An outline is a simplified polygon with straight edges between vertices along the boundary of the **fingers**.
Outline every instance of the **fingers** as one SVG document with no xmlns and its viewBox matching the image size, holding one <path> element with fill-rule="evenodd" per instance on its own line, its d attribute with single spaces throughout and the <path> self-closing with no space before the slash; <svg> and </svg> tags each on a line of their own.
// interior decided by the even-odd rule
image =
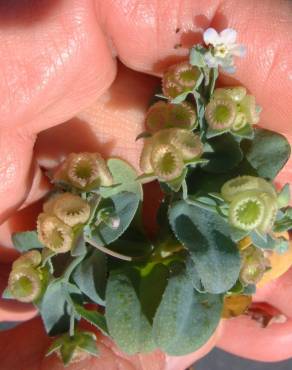
<svg viewBox="0 0 292 370">
<path fill-rule="evenodd" d="M 64 124 L 45 131 L 40 134 L 37 140 L 35 148 L 35 154 L 38 161 L 43 167 L 48 168 L 56 166 L 65 156 L 71 152 L 90 151 L 98 151 L 106 158 L 110 156 L 118 156 L 130 162 L 138 169 L 138 165 L 139 153 L 141 149 L 142 141 L 135 141 L 137 135 L 144 130 L 144 118 L 151 97 L 157 83 L 157 79 L 131 71 L 121 65 L 119 71 L 117 78 L 111 88 L 94 103 L 71 120 Z"/>
<path fill-rule="evenodd" d="M 1 66 L 0 89 L 1 113 L 1 125 L 7 127 L 23 126 L 28 125 L 32 132 L 36 132 L 49 126 L 64 121 L 72 116 L 106 90 L 114 78 L 115 74 L 115 63 L 105 38 L 97 22 L 93 1 L 89 0 L 69 0 L 53 1 L 43 0 L 39 2 L 29 0 L 23 3 L 0 1 L 0 62 Z"/>
<path fill-rule="evenodd" d="M 17 327 L 8 331 L 0 332 L 0 342 L 1 350 L 0 354 L 1 370 L 19 370 L 23 369 L 36 370 L 62 370 L 64 367 L 60 360 L 55 354 L 45 358 L 45 354 L 49 346 L 51 341 L 45 333 L 40 319 L 36 318 Z M 124 354 L 107 338 L 102 336 L 97 332 L 97 345 L 100 353 L 99 357 L 90 357 L 77 363 L 70 364 L 67 370 L 88 370 L 92 369 L 99 370 L 105 369 L 110 370 L 183 370 L 201 357 L 213 347 L 217 333 L 197 352 L 188 356 L 176 357 L 168 357 L 158 350 L 148 354 L 141 354 L 130 356 Z M 83 325 L 85 330 L 95 331 L 93 326 Z M 32 335 L 27 335 L 27 333 L 32 333 Z"/>
<path fill-rule="evenodd" d="M 292 292 L 292 268 L 283 275 L 283 276 L 276 280 L 259 289 L 255 297 L 255 301 L 266 302 L 278 309 L 288 318 L 286 323 L 278 324 L 273 324 L 264 329 L 255 321 L 246 316 L 241 316 L 237 318 L 229 320 L 224 320 L 222 328 L 222 335 L 217 345 L 221 348 L 236 355 L 256 360 L 265 361 L 279 361 L 291 358 L 292 354 L 292 310 L 291 306 Z"/>
<path fill-rule="evenodd" d="M 290 103 L 292 96 L 292 45 L 291 38 L 292 24 L 290 15 L 292 4 L 288 1 L 256 1 L 250 0 L 239 2 L 235 0 L 223 1 L 190 0 L 162 1 L 139 1 L 135 0 L 121 1 L 97 1 L 98 13 L 106 31 L 111 38 L 119 56 L 124 63 L 131 68 L 145 72 L 159 74 L 169 65 L 182 56 L 186 56 L 190 46 L 201 41 L 201 34 L 203 30 L 210 26 L 221 30 L 227 27 L 235 28 L 238 32 L 238 41 L 247 46 L 247 56 L 241 60 L 237 60 L 238 69 L 230 83 L 234 84 L 239 83 L 245 85 L 256 97 L 263 109 L 261 124 L 265 127 L 286 133 L 291 132 L 290 124 L 292 117 L 292 107 Z M 176 48 L 180 43 L 182 48 Z M 229 81 L 224 79 L 225 84 Z"/>
</svg>

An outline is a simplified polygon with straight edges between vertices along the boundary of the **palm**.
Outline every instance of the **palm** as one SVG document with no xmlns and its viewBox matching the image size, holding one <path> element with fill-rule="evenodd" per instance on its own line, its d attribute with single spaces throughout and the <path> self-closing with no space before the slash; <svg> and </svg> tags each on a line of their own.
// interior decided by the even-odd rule
<svg viewBox="0 0 292 370">
<path fill-rule="evenodd" d="M 230 26 L 238 30 L 240 42 L 248 46 L 247 57 L 238 63 L 238 71 L 231 81 L 227 76 L 222 78 L 223 83 L 239 83 L 245 85 L 256 97 L 263 109 L 261 125 L 282 132 L 292 141 L 292 133 L 288 123 L 292 116 L 292 107 L 289 103 L 292 93 L 292 44 L 287 43 L 291 29 L 289 14 L 290 3 L 283 1 L 195 1 L 139 1 L 65 0 L 58 2 L 29 0 L 23 6 L 15 2 L 8 6 L 6 2 L 0 1 L 1 26 L 0 39 L 0 60 L 2 73 L 0 80 L 1 107 L 0 186 L 1 219 L 0 238 L 2 247 L 1 260 L 7 262 L 15 257 L 15 252 L 10 249 L 9 231 L 25 228 L 23 214 L 27 223 L 32 223 L 38 208 L 37 204 L 17 213 L 17 209 L 25 202 L 25 206 L 36 201 L 47 191 L 48 186 L 35 162 L 44 167 L 54 166 L 68 152 L 83 150 L 96 150 L 108 155 L 119 155 L 137 165 L 140 147 L 134 140 L 143 127 L 143 118 L 149 99 L 158 80 L 148 75 L 158 75 L 170 64 L 186 55 L 188 47 L 199 41 L 202 30 L 210 26 L 220 29 Z M 248 344 L 243 348 L 232 345 L 232 338 L 244 330 L 239 320 L 227 324 L 230 339 L 221 340 L 224 348 L 249 356 L 265 359 L 257 342 Z M 21 320 L 32 316 L 33 311 L 22 306 L 3 303 L 0 307 L 3 320 Z M 264 339 L 271 334 L 285 342 L 287 350 L 282 357 L 289 355 L 292 337 L 286 334 L 291 326 L 289 320 L 282 331 L 272 327 L 267 332 L 261 331 Z M 0 334 L 8 349 L 9 343 L 20 342 L 25 330 L 20 328 L 10 333 Z M 274 295 L 272 304 L 278 305 L 289 297 L 289 290 Z M 39 340 L 39 351 L 35 350 L 27 360 L 36 362 L 44 348 Z M 20 361 L 11 356 L 4 368 L 12 368 L 11 360 L 16 368 L 21 368 Z M 288 182 L 292 169 L 288 165 L 280 180 Z M 113 56 L 118 55 L 124 64 L 139 72 L 134 72 L 116 63 Z M 192 358 L 180 363 L 181 368 L 202 354 L 195 354 Z M 272 351 L 272 343 L 269 359 L 280 358 L 279 353 Z M 254 326 L 249 334 L 257 338 L 258 329 Z M 37 327 L 37 322 L 33 320 L 27 327 Z M 35 333 L 44 338 L 40 328 Z M 108 361 L 116 356 L 110 351 Z M 255 355 L 249 344 L 258 349 Z M 182 44 L 182 48 L 174 49 L 175 44 Z M 119 75 L 112 85 L 117 70 Z M 22 351 L 27 351 L 23 343 Z M 162 363 L 166 360 L 160 356 Z"/>
</svg>

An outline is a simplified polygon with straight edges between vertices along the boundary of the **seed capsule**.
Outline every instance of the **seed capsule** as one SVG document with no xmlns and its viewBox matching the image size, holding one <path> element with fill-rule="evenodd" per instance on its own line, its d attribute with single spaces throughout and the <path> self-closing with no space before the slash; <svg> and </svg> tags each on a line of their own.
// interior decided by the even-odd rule
<svg viewBox="0 0 292 370">
<path fill-rule="evenodd" d="M 245 114 L 241 112 L 238 112 L 236 115 L 234 122 L 232 126 L 232 130 L 236 132 L 240 130 L 246 126 L 247 124 L 247 120 Z"/>
<path fill-rule="evenodd" d="M 164 128 L 166 128 L 168 120 L 169 113 L 170 107 L 167 103 L 160 101 L 151 106 L 148 111 L 147 113 L 146 120 L 146 127 L 148 131 L 152 132 L 156 132 Z"/>
<path fill-rule="evenodd" d="M 214 97 L 221 97 L 223 96 L 231 98 L 233 101 L 237 103 L 241 101 L 246 95 L 246 90 L 244 87 L 240 86 L 236 87 L 222 88 L 216 88 L 214 92 Z"/>
<path fill-rule="evenodd" d="M 74 234 L 73 234 L 72 228 L 65 224 L 56 217 L 43 213 L 41 213 L 38 217 L 37 225 L 38 237 L 41 242 L 48 248 L 55 252 L 60 253 L 64 253 L 68 251 L 72 248 Z"/>
<path fill-rule="evenodd" d="M 155 174 L 162 180 L 166 181 L 170 181 L 175 179 L 180 176 L 183 170 L 184 166 L 183 160 L 181 155 L 176 149 L 173 145 L 165 144 L 156 144 L 153 149 L 151 155 L 151 163 Z"/>
<path fill-rule="evenodd" d="M 222 186 L 221 191 L 223 198 L 231 202 L 233 198 L 238 194 L 244 191 L 251 190 L 256 190 L 266 192 L 270 194 L 276 198 L 276 193 L 274 188 L 272 184 L 267 181 L 263 179 L 258 177 L 245 175 L 246 176 L 239 176 L 228 181 Z"/>
<path fill-rule="evenodd" d="M 251 95 L 246 95 L 243 99 L 239 104 L 239 107 L 240 111 L 244 113 L 249 124 L 257 124 L 259 121 L 259 112 L 256 105 L 255 97 Z"/>
<path fill-rule="evenodd" d="M 54 176 L 55 180 L 61 180 L 69 183 L 75 187 L 79 189 L 85 190 L 89 190 L 96 187 L 103 186 L 108 186 L 112 185 L 112 176 L 107 167 L 104 161 L 101 156 L 97 153 L 71 153 L 63 163 L 59 169 Z"/>
<path fill-rule="evenodd" d="M 41 254 L 39 251 L 35 250 L 32 250 L 25 253 L 15 260 L 12 265 L 12 269 L 16 269 L 16 268 L 25 266 L 30 267 L 30 266 L 35 267 L 36 267 L 40 264 L 42 259 Z"/>
<path fill-rule="evenodd" d="M 62 193 L 54 197 L 48 202 L 44 204 L 44 212 L 51 214 L 56 216 L 67 225 L 73 227 L 79 224 L 84 224 L 88 219 L 90 215 L 90 207 L 88 203 L 77 195 L 74 195 L 70 193 Z"/>
<path fill-rule="evenodd" d="M 163 94 L 168 98 L 172 99 L 184 92 L 190 91 L 194 88 L 199 77 L 200 73 L 197 67 L 191 66 L 188 62 L 184 62 L 170 67 L 163 76 L 162 83 Z"/>
<path fill-rule="evenodd" d="M 244 230 L 252 230 L 260 226 L 263 220 L 265 213 L 265 204 L 263 200 L 260 196 L 259 192 L 255 191 L 245 191 L 235 196 L 232 201 L 229 208 L 229 220 L 230 224 L 237 228 Z"/>
<path fill-rule="evenodd" d="M 174 129 L 172 134 L 170 137 L 170 142 L 173 146 L 179 150 L 183 158 L 183 160 L 189 160 L 197 158 L 203 153 L 203 146 L 202 144 L 199 136 L 190 131 L 182 129 Z"/>
<path fill-rule="evenodd" d="M 207 106 L 205 113 L 205 117 L 209 126 L 214 130 L 222 130 L 230 128 L 233 124 L 236 116 L 236 106 L 234 102 L 230 99 L 222 97 L 218 97 L 220 98 L 215 98 L 210 101 Z"/>
<path fill-rule="evenodd" d="M 42 289 L 42 285 L 40 277 L 36 270 L 32 267 L 26 266 L 18 266 L 12 270 L 9 276 L 8 284 L 8 288 L 11 293 L 13 297 L 22 302 L 31 302 L 35 300 L 40 296 Z"/>
<path fill-rule="evenodd" d="M 190 103 L 186 102 L 183 102 L 179 104 L 169 104 L 170 108 L 168 118 L 168 127 L 175 127 L 185 129 L 190 129 L 195 127 L 197 117 L 195 108 Z"/>
</svg>

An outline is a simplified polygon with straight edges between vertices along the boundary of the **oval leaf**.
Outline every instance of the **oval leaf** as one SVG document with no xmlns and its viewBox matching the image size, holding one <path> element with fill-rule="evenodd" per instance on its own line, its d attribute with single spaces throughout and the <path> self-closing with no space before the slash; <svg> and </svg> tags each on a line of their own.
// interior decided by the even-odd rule
<svg viewBox="0 0 292 370">
<path fill-rule="evenodd" d="M 275 178 L 276 176 L 286 163 L 290 156 L 291 149 L 287 139 L 282 135 L 278 133 L 258 128 L 255 131 L 255 135 L 253 140 L 243 140 L 241 146 L 246 157 L 249 163 L 257 172 L 258 176 L 264 177 L 271 180 Z"/>
<path fill-rule="evenodd" d="M 101 245 L 107 245 L 111 243 L 120 237 L 126 230 L 130 224 L 134 217 L 138 208 L 139 204 L 139 199 L 138 195 L 130 192 L 123 192 L 112 196 L 111 200 L 112 200 L 116 215 L 119 219 L 120 225 L 116 228 L 112 228 L 103 222 L 102 222 L 97 226 L 93 225 L 90 229 L 86 227 L 85 231 L 87 239 L 93 239 L 96 244 Z M 103 202 L 107 200 L 103 200 L 100 204 L 101 209 L 103 206 Z"/>
<path fill-rule="evenodd" d="M 169 215 L 170 224 L 177 238 L 189 251 L 204 287 L 208 292 L 217 294 L 229 290 L 235 283 L 238 277 L 240 269 L 240 256 L 236 245 L 231 239 L 230 235 L 231 231 L 229 226 L 225 220 L 217 214 L 196 206 L 187 204 L 184 200 L 176 203 L 170 208 Z"/>
<path fill-rule="evenodd" d="M 86 295 L 94 302 L 101 305 L 104 305 L 105 290 L 107 274 L 106 261 L 106 255 L 98 250 L 94 249 L 94 251 L 85 259 L 79 264 L 73 274 L 73 278 L 75 282 L 81 291 Z"/>
<path fill-rule="evenodd" d="M 34 230 L 35 231 L 30 231 L 13 233 L 12 236 L 12 241 L 14 246 L 19 252 L 23 253 L 32 249 L 42 249 L 43 247 L 38 238 L 37 232 Z"/>
<path fill-rule="evenodd" d="M 155 316 L 153 326 L 153 332 L 156 343 L 159 347 L 168 354 L 178 356 L 188 354 L 197 350 L 209 339 L 216 329 L 219 323 L 222 309 L 222 300 L 220 295 L 203 294 L 196 292 L 193 288 L 192 284 L 184 270 L 170 278 L 162 299 Z"/>
<path fill-rule="evenodd" d="M 138 352 L 148 352 L 154 350 L 154 343 L 152 337 L 152 332 L 150 324 L 142 312 L 141 305 L 132 283 L 128 276 L 122 273 L 113 273 L 109 276 L 106 292 L 106 321 L 110 334 L 121 349 L 128 354 L 134 354 Z"/>
</svg>

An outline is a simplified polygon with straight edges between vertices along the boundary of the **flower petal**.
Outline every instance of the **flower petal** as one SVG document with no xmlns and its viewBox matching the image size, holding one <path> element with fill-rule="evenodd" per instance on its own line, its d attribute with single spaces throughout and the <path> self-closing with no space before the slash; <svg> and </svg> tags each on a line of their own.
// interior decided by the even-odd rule
<svg viewBox="0 0 292 370">
<path fill-rule="evenodd" d="M 233 30 L 235 29 L 228 28 L 226 29 L 219 33 L 221 34 L 220 35 L 221 43 L 223 43 L 227 45 L 234 44 L 236 40 L 237 36 L 237 31 Z"/>
<path fill-rule="evenodd" d="M 218 33 L 215 29 L 211 28 L 209 28 L 204 32 L 203 37 L 204 41 L 206 45 L 213 44 L 211 45 L 215 45 L 219 43 L 220 43 L 220 38 Z"/>
<path fill-rule="evenodd" d="M 204 58 L 205 62 L 209 68 L 213 68 L 217 67 L 219 63 L 218 62 L 217 58 L 214 57 L 211 52 L 207 52 L 206 54 L 205 52 Z"/>
</svg>

